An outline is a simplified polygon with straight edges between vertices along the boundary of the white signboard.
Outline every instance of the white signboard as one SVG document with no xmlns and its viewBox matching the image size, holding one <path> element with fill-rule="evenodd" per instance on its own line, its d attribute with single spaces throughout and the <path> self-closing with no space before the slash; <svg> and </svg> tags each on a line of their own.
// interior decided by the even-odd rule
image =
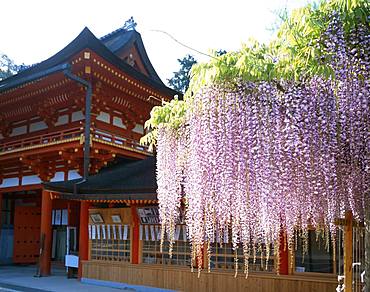
<svg viewBox="0 0 370 292">
<path fill-rule="evenodd" d="M 116 240 L 117 238 L 116 230 L 116 226 L 114 225 L 112 225 L 113 235 L 113 239 Z"/>
<path fill-rule="evenodd" d="M 96 231 L 97 235 L 97 239 L 101 239 L 100 234 L 100 225 L 96 225 L 96 227 L 97 233 Z"/>
<path fill-rule="evenodd" d="M 106 230 L 105 225 L 101 225 L 102 231 L 102 239 L 106 239 Z"/>
<path fill-rule="evenodd" d="M 143 207 L 137 208 L 137 213 L 141 224 L 160 224 L 159 211 L 158 206 L 154 206 L 150 207 Z M 179 219 L 177 220 L 177 224 L 185 224 L 185 217 L 184 210 L 180 208 Z"/>
<path fill-rule="evenodd" d="M 92 239 L 92 226 L 90 225 L 88 225 L 88 229 L 89 239 Z"/>
<path fill-rule="evenodd" d="M 65 266 L 67 267 L 71 267 L 78 268 L 79 257 L 75 255 L 65 255 Z"/>
<path fill-rule="evenodd" d="M 137 211 L 141 224 L 160 224 L 158 207 L 144 207 L 140 208 L 137 208 Z"/>
<path fill-rule="evenodd" d="M 123 240 L 127 240 L 128 238 L 128 225 L 124 225 L 123 238 Z"/>
<path fill-rule="evenodd" d="M 144 226 L 140 225 L 139 232 L 139 239 L 142 240 L 143 240 L 143 227 Z"/>
<path fill-rule="evenodd" d="M 148 241 L 149 241 L 149 229 L 148 225 L 145 225 L 145 240 Z"/>
<path fill-rule="evenodd" d="M 153 225 L 150 226 L 151 235 L 151 239 L 152 241 L 156 241 L 155 226 Z"/>
<path fill-rule="evenodd" d="M 95 240 L 96 238 L 96 226 L 95 225 L 91 225 L 91 239 Z"/>
<path fill-rule="evenodd" d="M 122 240 L 122 226 L 120 225 L 118 225 L 118 229 L 119 233 L 118 231 L 119 235 L 119 239 Z"/>
<path fill-rule="evenodd" d="M 111 239 L 111 230 L 110 225 L 107 225 L 107 239 Z"/>
<path fill-rule="evenodd" d="M 157 241 L 158 240 L 162 239 L 161 238 L 161 226 L 157 225 L 156 226 Z"/>
</svg>

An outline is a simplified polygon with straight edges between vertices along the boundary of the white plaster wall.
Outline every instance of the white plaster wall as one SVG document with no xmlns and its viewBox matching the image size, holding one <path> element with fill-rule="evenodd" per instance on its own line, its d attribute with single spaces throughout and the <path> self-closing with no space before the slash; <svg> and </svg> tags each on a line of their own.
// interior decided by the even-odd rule
<svg viewBox="0 0 370 292">
<path fill-rule="evenodd" d="M 136 133 L 143 134 L 144 134 L 144 128 L 142 124 L 136 124 L 133 130 L 132 131 Z"/>
<path fill-rule="evenodd" d="M 40 122 L 31 123 L 30 125 L 29 132 L 33 132 L 43 130 L 48 128 L 47 124 L 43 121 L 38 121 Z"/>
<path fill-rule="evenodd" d="M 23 126 L 13 128 L 11 134 L 10 133 L 11 138 L 13 136 L 21 135 L 27 133 L 27 126 L 25 125 Z"/>
<path fill-rule="evenodd" d="M 109 114 L 105 112 L 101 111 L 99 115 L 98 115 L 96 119 L 106 123 L 110 123 L 110 114 Z"/>
<path fill-rule="evenodd" d="M 55 126 L 63 125 L 68 123 L 68 115 L 61 115 L 60 117 L 59 115 L 57 122 L 56 121 Z"/>
<path fill-rule="evenodd" d="M 122 118 L 118 117 L 115 117 L 114 115 L 113 120 L 113 125 L 124 129 L 128 128 L 123 124 Z"/>
<path fill-rule="evenodd" d="M 73 112 L 72 115 L 72 122 L 82 120 L 84 119 L 84 115 L 83 115 L 82 111 L 76 111 L 78 112 Z"/>
</svg>

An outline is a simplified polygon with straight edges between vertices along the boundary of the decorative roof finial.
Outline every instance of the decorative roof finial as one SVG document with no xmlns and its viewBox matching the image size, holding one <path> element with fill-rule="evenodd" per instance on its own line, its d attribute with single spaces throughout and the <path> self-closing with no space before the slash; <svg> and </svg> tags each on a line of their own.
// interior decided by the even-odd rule
<svg viewBox="0 0 370 292">
<path fill-rule="evenodd" d="M 137 24 L 134 20 L 132 16 L 131 15 L 130 19 L 126 20 L 124 26 L 123 24 L 123 29 L 127 31 L 134 30 L 135 30 L 135 29 L 137 25 Z"/>
</svg>

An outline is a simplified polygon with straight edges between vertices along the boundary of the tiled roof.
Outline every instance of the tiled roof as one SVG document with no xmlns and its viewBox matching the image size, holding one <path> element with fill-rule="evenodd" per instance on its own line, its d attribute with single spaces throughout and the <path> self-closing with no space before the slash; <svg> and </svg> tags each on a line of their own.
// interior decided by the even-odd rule
<svg viewBox="0 0 370 292">
<path fill-rule="evenodd" d="M 91 49 L 109 62 L 115 65 L 123 71 L 146 84 L 162 91 L 170 96 L 173 96 L 179 93 L 165 86 L 158 76 L 151 64 L 147 55 L 139 33 L 134 30 L 130 31 L 126 31 L 122 29 L 117 30 L 106 36 L 101 39 L 96 38 L 94 34 L 86 27 L 76 38 L 63 49 L 50 58 L 16 74 L 6 79 L 0 81 L 0 93 L 7 90 L 37 79 L 45 75 L 50 74 L 52 68 L 58 67 L 59 65 L 67 63 L 72 56 L 87 48 Z M 150 76 L 146 76 L 129 65 L 114 53 L 134 42 Z"/>
<path fill-rule="evenodd" d="M 141 200 L 155 200 L 157 187 L 156 178 L 156 157 L 149 157 L 143 160 L 132 162 L 124 161 L 115 165 L 106 168 L 96 175 L 89 177 L 87 181 L 81 183 L 82 179 L 60 182 L 54 182 L 44 183 L 45 189 L 55 192 L 70 196 L 71 199 L 79 199 L 92 200 L 98 198 L 101 200 L 115 200 L 119 199 L 124 200 L 130 199 Z"/>
</svg>

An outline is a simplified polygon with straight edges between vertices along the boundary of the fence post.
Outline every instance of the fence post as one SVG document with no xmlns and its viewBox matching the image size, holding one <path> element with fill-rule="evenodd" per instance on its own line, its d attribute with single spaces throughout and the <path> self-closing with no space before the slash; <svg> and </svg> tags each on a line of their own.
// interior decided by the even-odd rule
<svg viewBox="0 0 370 292">
<path fill-rule="evenodd" d="M 352 290 L 352 271 L 353 255 L 352 253 L 353 245 L 352 237 L 353 233 L 353 216 L 351 211 L 346 211 L 345 214 L 344 236 L 344 278 L 345 292 L 351 292 Z"/>
<path fill-rule="evenodd" d="M 368 206 L 365 211 L 366 212 L 365 217 L 365 290 L 366 292 L 370 292 L 370 207 Z"/>
</svg>

